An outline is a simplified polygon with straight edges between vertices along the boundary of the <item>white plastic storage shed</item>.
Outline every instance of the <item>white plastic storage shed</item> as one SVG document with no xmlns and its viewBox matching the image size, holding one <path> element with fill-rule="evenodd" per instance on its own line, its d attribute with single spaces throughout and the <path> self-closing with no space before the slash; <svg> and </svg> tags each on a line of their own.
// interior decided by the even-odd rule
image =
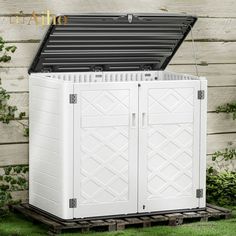
<svg viewBox="0 0 236 236">
<path fill-rule="evenodd" d="M 206 105 L 207 83 L 205 78 L 163 71 L 196 21 L 196 17 L 184 15 L 154 14 L 134 14 L 132 15 L 67 15 L 66 25 L 51 25 L 30 68 L 30 169 L 29 204 L 64 219 L 92 217 L 165 211 L 196 209 L 205 208 L 205 172 L 206 150 Z"/>
</svg>

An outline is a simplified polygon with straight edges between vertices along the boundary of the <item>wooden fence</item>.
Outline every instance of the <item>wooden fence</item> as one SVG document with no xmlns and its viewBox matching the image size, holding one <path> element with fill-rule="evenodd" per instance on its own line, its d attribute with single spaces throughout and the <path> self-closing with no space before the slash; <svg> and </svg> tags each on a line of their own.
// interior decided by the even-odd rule
<svg viewBox="0 0 236 236">
<path fill-rule="evenodd" d="M 236 0 L 230 0 L 158 0 L 71 0 L 64 1 L 56 0 L 48 0 L 34 1 L 30 0 L 10 1 L 0 0 L 0 34 L 9 44 L 13 44 L 17 46 L 17 50 L 13 56 L 12 61 L 3 65 L 0 69 L 0 77 L 2 80 L 2 84 L 11 94 L 11 104 L 17 105 L 20 111 L 28 111 L 28 77 L 27 70 L 38 47 L 40 39 L 43 37 L 46 27 L 38 26 L 33 23 L 28 24 L 31 15 L 34 10 L 36 14 L 45 13 L 48 8 L 53 14 L 66 13 L 100 13 L 125 12 L 129 13 L 136 12 L 185 13 L 197 15 L 199 18 L 194 28 L 194 36 L 199 74 L 208 78 L 209 89 L 208 112 L 208 136 L 207 141 L 208 145 L 207 152 L 209 154 L 227 147 L 236 147 L 236 121 L 232 121 L 227 114 L 216 114 L 215 110 L 218 105 L 228 102 L 236 101 Z M 24 137 L 22 127 L 19 123 L 13 121 L 8 125 L 0 123 L 0 167 L 9 165 L 28 164 L 28 139 Z M 189 36 L 183 44 L 171 62 L 167 69 L 172 71 L 185 73 L 196 74 L 194 65 L 195 61 L 193 54 L 191 37 Z M 14 15 L 20 12 L 25 17 L 24 24 L 17 24 L 13 23 L 15 20 Z M 27 191 L 14 193 L 14 197 L 25 199 L 27 195 Z M 27 123 L 27 119 L 23 121 Z"/>
</svg>

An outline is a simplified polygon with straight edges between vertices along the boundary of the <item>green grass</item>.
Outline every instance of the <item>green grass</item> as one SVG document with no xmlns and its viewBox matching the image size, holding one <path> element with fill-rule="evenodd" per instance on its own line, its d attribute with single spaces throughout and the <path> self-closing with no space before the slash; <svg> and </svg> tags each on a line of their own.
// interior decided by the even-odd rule
<svg viewBox="0 0 236 236">
<path fill-rule="evenodd" d="M 162 226 L 153 227 L 147 228 L 129 229 L 124 231 L 120 231 L 107 233 L 106 232 L 94 233 L 92 232 L 84 234 L 76 233 L 67 233 L 61 235 L 68 236 L 77 236 L 81 235 L 86 236 L 236 236 L 236 206 L 233 209 L 233 218 L 227 220 L 223 220 L 204 222 L 199 222 L 181 225 L 176 227 Z M 40 236 L 47 235 L 47 228 L 42 225 L 34 224 L 30 221 L 20 215 L 10 213 L 10 215 L 0 220 L 0 236 Z"/>
</svg>

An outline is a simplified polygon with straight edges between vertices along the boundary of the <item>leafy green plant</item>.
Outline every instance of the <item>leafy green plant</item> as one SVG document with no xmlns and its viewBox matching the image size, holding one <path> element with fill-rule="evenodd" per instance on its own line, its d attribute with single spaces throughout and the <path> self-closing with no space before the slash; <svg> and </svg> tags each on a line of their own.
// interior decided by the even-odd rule
<svg viewBox="0 0 236 236">
<path fill-rule="evenodd" d="M 21 112 L 17 117 L 15 112 L 19 109 L 15 106 L 9 105 L 10 94 L 2 87 L 0 86 L 0 121 L 7 124 L 12 120 L 15 120 L 23 126 L 23 134 L 24 136 L 28 136 L 28 126 L 23 123 L 18 120 L 20 120 L 26 116 L 25 112 Z M 6 42 L 4 41 L 2 37 L 0 37 L 0 63 L 4 63 L 8 62 L 12 59 L 11 58 L 10 54 L 14 53 L 16 51 L 17 47 L 13 45 L 11 46 L 6 46 Z M 0 79 L 0 84 L 1 86 L 1 77 Z"/>
<path fill-rule="evenodd" d="M 206 194 L 207 202 L 215 203 L 215 204 L 223 206 L 228 205 L 236 205 L 236 172 L 227 171 L 223 172 L 218 172 L 211 167 L 207 169 L 207 177 L 206 182 L 207 190 Z"/>
<path fill-rule="evenodd" d="M 9 98 L 10 100 L 10 95 L 6 90 L 1 87 L 0 88 L 0 121 L 1 121 L 8 124 L 11 120 L 18 119 L 20 120 L 21 119 L 25 116 L 25 112 L 21 112 L 18 117 L 16 117 L 15 112 L 18 110 L 16 106 L 12 106 L 8 104 Z M 1 86 L 1 82 L 0 84 Z"/>
<path fill-rule="evenodd" d="M 217 107 L 216 112 L 219 113 L 232 113 L 232 116 L 235 121 L 236 117 L 236 102 L 232 102 L 234 103 L 228 103 Z"/>
<path fill-rule="evenodd" d="M 207 201 L 220 205 L 224 206 L 225 205 L 236 205 L 236 172 L 232 171 L 224 170 L 223 172 L 219 172 L 212 167 L 207 169 L 206 187 L 207 185 Z M 222 163 L 222 161 L 230 161 L 236 158 L 236 149 L 232 148 L 232 149 L 226 148 L 221 151 L 217 151 L 212 154 L 212 160 L 218 163 Z M 232 113 L 232 117 L 235 121 L 236 117 L 236 102 L 232 103 L 228 103 L 217 107 L 216 112 L 219 113 Z"/>
<path fill-rule="evenodd" d="M 28 186 L 27 175 L 29 170 L 28 166 L 22 165 L 18 165 L 16 166 L 9 166 L 2 168 L 3 172 L 0 176 L 0 215 L 6 214 L 8 211 L 7 206 L 17 203 L 19 202 L 12 199 L 11 191 L 15 191 L 27 190 Z"/>
<path fill-rule="evenodd" d="M 226 161 L 234 159 L 236 159 L 236 149 L 232 149 L 226 148 L 222 151 L 216 151 L 216 152 L 212 154 L 212 160 L 214 161 L 218 160 L 216 161 Z"/>
<path fill-rule="evenodd" d="M 17 48 L 15 47 L 17 46 L 6 46 L 6 42 L 4 41 L 2 37 L 0 37 L 0 54 L 1 52 L 0 58 L 0 62 L 5 62 L 3 63 L 10 61 L 11 59 L 11 55 L 10 57 L 9 53 L 14 53 Z"/>
<path fill-rule="evenodd" d="M 11 193 L 13 191 L 23 190 L 28 188 L 28 183 L 26 178 L 26 174 L 28 170 L 28 166 L 10 166 L 0 169 L 4 172 L 0 176 L 0 214 L 6 212 L 7 206 L 14 203 Z M 19 122 L 23 127 L 25 137 L 28 136 L 28 126 L 19 121 L 25 117 L 24 111 L 16 115 L 16 111 L 18 110 L 16 106 L 9 105 L 10 94 L 1 86 L 1 77 L 0 80 L 0 122 L 7 124 L 12 120 Z M 0 63 L 6 63 L 11 60 L 11 56 L 17 49 L 15 45 L 10 46 L 6 45 L 6 43 L 1 36 L 0 39 Z"/>
<path fill-rule="evenodd" d="M 236 150 L 234 149 L 225 148 L 223 151 L 216 151 L 216 152 L 212 154 L 212 160 L 215 161 L 226 161 L 231 160 L 236 158 Z M 217 113 L 232 113 L 233 115 L 232 117 L 234 121 L 236 118 L 236 102 L 232 102 L 234 103 L 228 103 L 217 107 L 216 110 Z"/>
<path fill-rule="evenodd" d="M 9 106 L 7 103 L 7 102 L 10 98 L 10 96 L 7 92 L 6 90 L 1 87 L 0 88 L 0 121 L 2 121 L 4 123 L 9 123 L 10 120 L 14 119 L 15 114 L 14 116 L 16 110 L 17 110 L 16 106 Z"/>
</svg>

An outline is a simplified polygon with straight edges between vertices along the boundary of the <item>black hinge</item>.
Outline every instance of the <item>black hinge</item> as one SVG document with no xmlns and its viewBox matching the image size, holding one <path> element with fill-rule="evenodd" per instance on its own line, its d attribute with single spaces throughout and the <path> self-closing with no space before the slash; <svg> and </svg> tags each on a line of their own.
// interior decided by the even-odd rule
<svg viewBox="0 0 236 236">
<path fill-rule="evenodd" d="M 202 198 L 203 196 L 203 189 L 197 189 L 196 192 L 196 198 Z"/>
<path fill-rule="evenodd" d="M 42 68 L 41 72 L 46 73 L 52 72 L 52 68 L 48 67 L 50 68 L 44 68 L 46 67 Z"/>
<path fill-rule="evenodd" d="M 69 208 L 76 208 L 77 206 L 77 199 L 75 198 L 71 198 L 73 199 L 69 199 Z"/>
<path fill-rule="evenodd" d="M 205 98 L 205 91 L 203 90 L 198 90 L 198 99 L 199 99 L 201 100 Z"/>
<path fill-rule="evenodd" d="M 74 104 L 78 103 L 77 102 L 77 94 L 70 94 L 69 97 L 69 103 Z"/>
</svg>

